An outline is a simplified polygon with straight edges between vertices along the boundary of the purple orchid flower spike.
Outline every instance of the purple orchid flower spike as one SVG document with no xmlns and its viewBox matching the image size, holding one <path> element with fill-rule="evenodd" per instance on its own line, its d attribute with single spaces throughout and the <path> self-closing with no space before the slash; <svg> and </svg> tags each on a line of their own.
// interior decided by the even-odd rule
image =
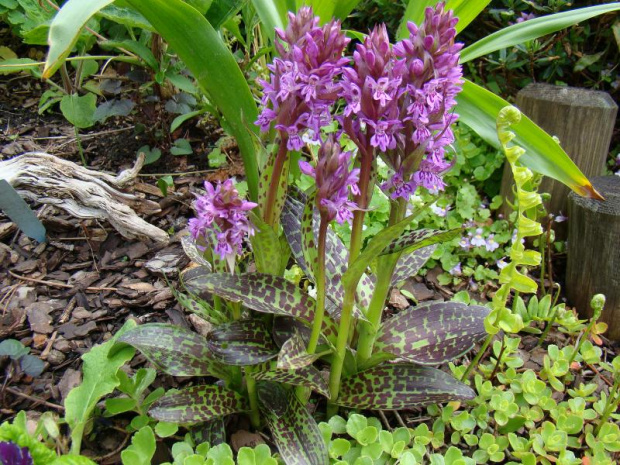
<svg viewBox="0 0 620 465">
<path fill-rule="evenodd" d="M 269 67 L 270 72 L 270 81 L 260 81 L 263 88 L 262 109 L 256 124 L 260 126 L 262 131 L 269 131 L 272 122 L 286 142 L 288 150 L 299 150 L 303 145 L 301 135 L 309 129 L 314 139 L 318 141 L 320 129 L 332 122 L 331 108 L 338 96 L 339 85 L 337 81 L 343 67 L 349 60 L 343 57 L 343 51 L 350 40 L 342 33 L 340 21 L 331 21 L 320 28 L 319 18 L 314 16 L 312 9 L 308 7 L 302 7 L 297 14 L 289 13 L 289 23 L 286 30 L 277 29 L 275 47 L 279 55 Z"/>
<path fill-rule="evenodd" d="M 20 447 L 16 444 L 12 442 L 0 442 L 0 463 L 3 465 L 33 465 L 33 459 L 27 447 Z"/>
<path fill-rule="evenodd" d="M 235 256 L 242 251 L 243 238 L 254 235 L 254 228 L 247 216 L 248 211 L 256 207 L 256 203 L 245 201 L 240 198 L 232 180 L 228 179 L 223 183 L 219 183 L 215 186 L 206 180 L 204 186 L 206 190 L 206 195 L 198 196 L 194 204 L 196 211 L 196 217 L 189 220 L 188 226 L 190 233 L 195 240 L 204 242 L 212 246 L 215 253 L 219 255 L 222 260 L 226 260 L 232 270 L 234 266 Z"/>
<path fill-rule="evenodd" d="M 335 219 L 339 224 L 349 221 L 353 218 L 353 211 L 358 207 L 355 203 L 349 200 L 349 192 L 358 196 L 359 168 L 350 169 L 352 152 L 342 152 L 341 147 L 332 133 L 319 149 L 317 168 L 312 167 L 307 161 L 300 161 L 299 165 L 302 172 L 315 178 L 317 189 L 317 206 L 322 216 L 328 222 Z"/>
</svg>

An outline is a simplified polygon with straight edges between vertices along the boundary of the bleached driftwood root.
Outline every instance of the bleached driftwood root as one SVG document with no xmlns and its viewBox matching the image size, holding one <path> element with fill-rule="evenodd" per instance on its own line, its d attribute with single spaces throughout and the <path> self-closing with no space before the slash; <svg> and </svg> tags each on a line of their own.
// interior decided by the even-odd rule
<svg viewBox="0 0 620 465">
<path fill-rule="evenodd" d="M 148 214 L 160 211 L 159 204 L 114 189 L 125 186 L 134 179 L 144 164 L 144 156 L 140 155 L 134 167 L 115 176 L 87 169 L 74 163 L 43 152 L 29 152 L 0 163 L 0 179 L 4 179 L 15 188 L 22 197 L 40 203 L 53 205 L 66 211 L 76 218 L 107 220 L 120 234 L 127 238 L 151 239 L 160 242 L 168 242 L 169 237 L 166 232 L 148 223 L 138 216 L 134 210 Z"/>
</svg>

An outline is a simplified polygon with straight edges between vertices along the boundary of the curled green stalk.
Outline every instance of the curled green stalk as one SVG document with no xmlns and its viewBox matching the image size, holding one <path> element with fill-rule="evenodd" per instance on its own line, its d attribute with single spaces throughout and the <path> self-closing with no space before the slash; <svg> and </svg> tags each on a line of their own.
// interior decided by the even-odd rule
<svg viewBox="0 0 620 465">
<path fill-rule="evenodd" d="M 516 135 L 509 130 L 510 126 L 517 124 L 521 119 L 521 114 L 519 110 L 511 105 L 500 110 L 497 120 L 497 129 L 498 137 L 512 171 L 516 187 L 517 220 L 515 226 L 516 232 L 509 255 L 510 263 L 502 269 L 499 279 L 501 286 L 494 296 L 492 302 L 492 310 L 485 322 L 485 328 L 488 335 L 473 361 L 469 365 L 460 379 L 465 380 L 480 360 L 494 337 L 500 330 L 513 333 L 520 331 L 524 325 L 520 316 L 514 313 L 506 306 L 511 290 L 523 293 L 534 293 L 537 289 L 537 283 L 521 271 L 520 267 L 540 265 L 541 257 L 539 252 L 525 249 L 523 239 L 527 237 L 539 236 L 542 232 L 542 226 L 538 222 L 527 217 L 526 212 L 542 203 L 542 199 L 530 182 L 534 176 L 531 170 L 521 165 L 518 160 L 525 153 L 524 149 L 515 145 L 507 146 Z"/>
</svg>

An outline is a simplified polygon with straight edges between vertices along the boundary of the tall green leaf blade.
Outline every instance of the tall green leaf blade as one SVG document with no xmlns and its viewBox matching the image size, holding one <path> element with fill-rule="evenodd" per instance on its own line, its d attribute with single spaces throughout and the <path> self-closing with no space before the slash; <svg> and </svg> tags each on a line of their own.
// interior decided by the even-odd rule
<svg viewBox="0 0 620 465">
<path fill-rule="evenodd" d="M 471 388 L 438 369 L 407 364 L 385 364 L 364 371 L 342 380 L 339 396 L 336 403 L 342 406 L 359 409 L 382 410 L 396 410 L 449 401 L 474 399 L 475 393 Z"/>
<path fill-rule="evenodd" d="M 208 349 L 205 338 L 196 333 L 180 327 L 169 324 L 151 323 L 138 326 L 128 331 L 119 338 L 118 342 L 129 344 L 138 350 L 152 363 L 162 371 L 173 376 L 214 376 L 226 380 L 230 374 L 229 369 L 216 360 Z"/>
<path fill-rule="evenodd" d="M 236 15 L 250 0 L 218 0 L 213 2 L 206 14 L 206 17 L 210 24 L 217 30 L 225 23 Z"/>
<path fill-rule="evenodd" d="M 77 42 L 82 29 L 91 17 L 97 13 L 106 6 L 111 4 L 115 0 L 69 0 L 63 6 L 54 18 L 50 26 L 49 34 L 48 38 L 49 48 L 47 59 L 43 73 L 43 78 L 49 78 L 61 65 Z"/>
<path fill-rule="evenodd" d="M 273 41 L 275 33 L 275 28 L 283 29 L 286 22 L 286 12 L 287 14 L 286 3 L 282 0 L 252 0 L 252 3 L 261 21 L 264 25 L 269 34 L 269 38 Z"/>
<path fill-rule="evenodd" d="M 291 316 L 311 322 L 314 314 L 315 300 L 294 284 L 279 276 L 260 273 L 244 273 L 232 275 L 228 273 L 211 273 L 204 269 L 192 269 L 183 275 L 185 287 L 191 292 L 200 296 L 204 296 L 205 292 L 215 294 L 227 300 L 240 302 L 246 307 L 256 311 L 273 314 Z"/>
<path fill-rule="evenodd" d="M 394 269 L 391 280 L 391 284 L 394 285 L 409 278 L 410 277 L 415 276 L 428 260 L 438 245 L 435 244 L 421 248 L 410 253 L 402 254 L 397 263 Z"/>
<path fill-rule="evenodd" d="M 568 156 L 558 143 L 542 129 L 523 114 L 521 121 L 510 128 L 517 135 L 513 141 L 527 151 L 519 160 L 529 168 L 534 171 L 560 181 L 580 195 L 592 198 L 602 199 L 585 176 Z M 456 111 L 460 116 L 460 121 L 469 126 L 490 144 L 496 147 L 500 147 L 496 129 L 496 120 L 500 110 L 510 104 L 491 92 L 465 79 L 462 92 L 457 96 L 457 104 Z"/>
<path fill-rule="evenodd" d="M 253 255 L 256 265 L 256 269 L 261 273 L 280 275 L 283 267 L 282 260 L 283 253 L 278 235 L 268 224 L 263 221 L 261 217 L 253 212 L 249 212 L 249 217 L 256 230 L 254 234 L 250 239 L 252 246 Z"/>
<path fill-rule="evenodd" d="M 305 407 L 297 398 L 293 392 L 284 390 L 281 385 L 270 383 L 260 383 L 258 389 L 261 411 L 265 419 L 282 458 L 287 465 L 329 465 L 329 460 L 327 448 L 317 424 Z"/>
<path fill-rule="evenodd" d="M 100 345 L 95 346 L 81 357 L 83 361 L 83 374 L 82 383 L 77 387 L 71 390 L 65 401 L 65 419 L 71 430 L 71 436 L 73 443 L 71 453 L 79 453 L 80 444 L 85 427 L 96 405 L 102 397 L 110 393 L 118 386 L 120 382 L 116 374 L 120 367 L 133 358 L 135 352 L 133 348 L 127 347 L 117 351 L 112 350 L 117 340 L 127 331 L 135 326 L 136 322 L 129 320 L 123 326 L 111 339 Z"/>
<path fill-rule="evenodd" d="M 458 357 L 471 349 L 475 343 L 486 335 L 484 320 L 489 313 L 489 309 L 481 306 L 468 306 L 462 303 L 454 302 L 433 302 L 404 310 L 400 312 L 383 323 L 378 334 L 375 348 L 376 352 L 387 352 L 404 359 L 420 364 L 440 364 Z"/>
<path fill-rule="evenodd" d="M 462 50 L 460 60 L 463 63 L 498 50 L 505 49 L 552 33 L 599 15 L 620 10 L 620 2 L 616 2 L 607 4 L 577 9 L 536 18 L 509 26 L 485 37 Z"/>
<path fill-rule="evenodd" d="M 241 320 L 221 325 L 216 328 L 207 335 L 207 344 L 209 349 L 217 359 L 228 365 L 239 366 L 246 366 L 259 364 L 274 358 L 278 356 L 278 349 L 267 328 L 262 320 Z"/>
<path fill-rule="evenodd" d="M 226 415 L 247 411 L 248 407 L 245 398 L 233 390 L 217 385 L 204 385 L 202 386 L 194 386 L 174 392 L 169 392 L 155 402 L 149 411 L 149 415 L 157 420 L 175 423 L 194 424 L 214 419 Z"/>
<path fill-rule="evenodd" d="M 334 17 L 342 21 L 348 17 L 348 16 L 362 0 L 339 0 L 336 5 L 333 13 Z"/>
<path fill-rule="evenodd" d="M 448 241 L 460 236 L 463 231 L 461 228 L 445 231 L 438 231 L 427 229 L 414 230 L 406 233 L 389 243 L 380 254 L 385 255 L 399 252 L 405 250 L 412 252 L 425 247 L 436 244 Z"/>
<path fill-rule="evenodd" d="M 480 13 L 490 2 L 490 0 L 447 0 L 445 10 L 453 10 L 455 16 L 460 19 L 456 26 L 457 33 L 466 28 Z M 407 22 L 411 21 L 418 25 L 424 20 L 424 12 L 427 7 L 436 5 L 441 0 L 428 0 L 424 1 L 416 0 L 410 0 L 397 33 L 397 39 L 407 38 L 409 34 L 407 27 Z"/>
<path fill-rule="evenodd" d="M 277 368 L 273 370 L 259 372 L 253 375 L 256 380 L 263 381 L 270 381 L 299 386 L 307 387 L 315 391 L 328 398 L 329 398 L 329 388 L 325 379 L 322 375 L 313 365 L 304 367 L 293 370 L 281 369 Z"/>
</svg>

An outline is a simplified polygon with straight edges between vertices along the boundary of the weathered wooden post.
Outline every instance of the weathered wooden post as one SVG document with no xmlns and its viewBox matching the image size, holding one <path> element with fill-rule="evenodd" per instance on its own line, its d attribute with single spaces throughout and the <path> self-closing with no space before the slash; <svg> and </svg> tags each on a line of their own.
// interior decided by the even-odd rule
<svg viewBox="0 0 620 465">
<path fill-rule="evenodd" d="M 595 188 L 605 197 L 606 201 L 599 201 L 581 197 L 573 193 L 569 194 L 568 207 L 568 227 L 566 293 L 570 303 L 574 305 L 582 317 L 589 317 L 592 312 L 589 303 L 593 295 L 599 293 L 605 294 L 607 301 L 601 319 L 609 325 L 606 336 L 614 340 L 620 340 L 620 176 L 603 176 L 591 179 Z"/>
<path fill-rule="evenodd" d="M 603 175 L 618 108 L 611 96 L 605 92 L 535 83 L 529 85 L 518 93 L 515 105 L 526 115 L 551 135 L 558 137 L 564 150 L 588 178 Z M 548 212 L 555 214 L 566 213 L 568 189 L 562 184 L 549 178 L 544 178 L 538 191 L 551 193 L 551 200 L 546 205 Z M 504 199 L 512 199 L 512 188 L 513 182 L 510 167 L 505 164 L 501 193 Z M 510 208 L 505 204 L 501 213 L 510 213 Z"/>
</svg>

